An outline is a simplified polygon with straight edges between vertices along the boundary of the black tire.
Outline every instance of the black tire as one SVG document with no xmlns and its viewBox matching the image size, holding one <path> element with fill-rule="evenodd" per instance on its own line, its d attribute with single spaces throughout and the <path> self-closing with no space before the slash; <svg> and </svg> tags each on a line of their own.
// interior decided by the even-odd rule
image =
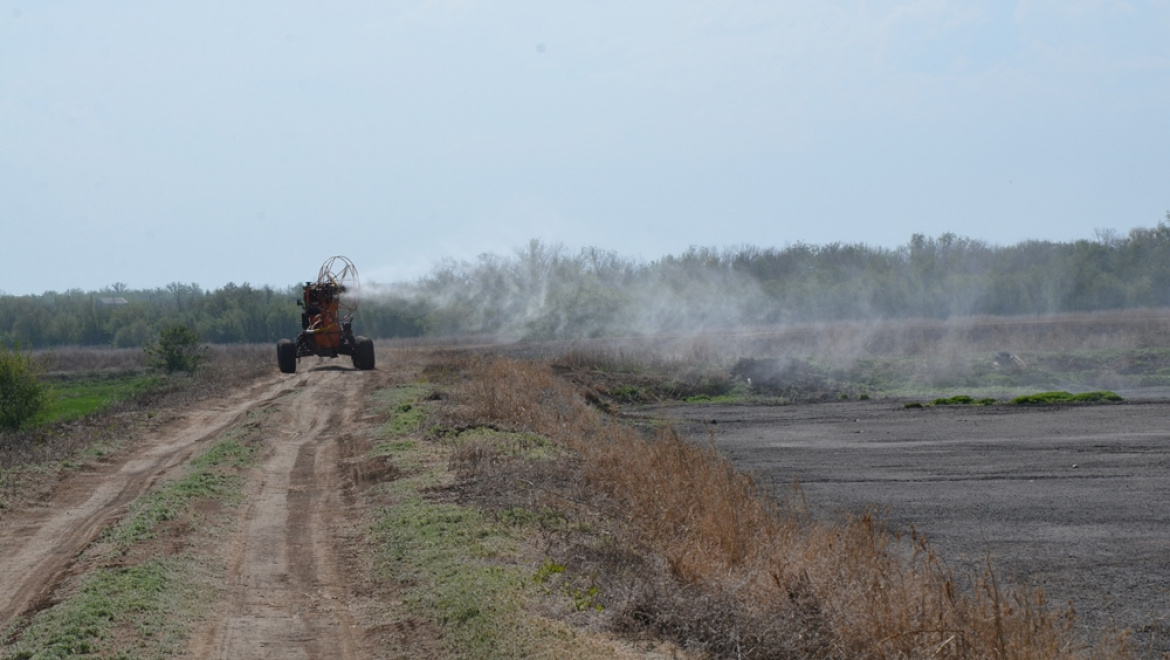
<svg viewBox="0 0 1170 660">
<path fill-rule="evenodd" d="M 354 367 L 359 370 L 373 370 L 375 367 L 375 356 L 373 343 L 371 339 L 357 335 L 354 340 L 354 352 L 352 358 Z"/>
<path fill-rule="evenodd" d="M 278 364 L 281 372 L 290 374 L 296 372 L 297 365 L 296 344 L 288 339 L 282 339 L 277 342 L 277 354 Z"/>
</svg>

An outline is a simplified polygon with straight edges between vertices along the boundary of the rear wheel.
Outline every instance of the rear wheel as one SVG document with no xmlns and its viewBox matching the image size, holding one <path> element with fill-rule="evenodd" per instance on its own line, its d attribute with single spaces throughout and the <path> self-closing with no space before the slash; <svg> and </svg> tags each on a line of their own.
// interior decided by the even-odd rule
<svg viewBox="0 0 1170 660">
<path fill-rule="evenodd" d="M 280 339 L 277 344 L 277 355 L 279 368 L 282 373 L 295 373 L 297 365 L 296 347 L 295 343 L 288 339 Z"/>
<path fill-rule="evenodd" d="M 354 337 L 354 352 L 352 357 L 354 368 L 361 370 L 373 370 L 375 367 L 375 356 L 373 343 L 371 339 L 362 336 Z"/>
</svg>

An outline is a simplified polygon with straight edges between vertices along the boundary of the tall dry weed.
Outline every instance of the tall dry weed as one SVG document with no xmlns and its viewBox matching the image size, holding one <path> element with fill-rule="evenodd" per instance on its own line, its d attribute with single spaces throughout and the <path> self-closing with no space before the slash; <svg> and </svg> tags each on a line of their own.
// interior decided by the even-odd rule
<svg viewBox="0 0 1170 660">
<path fill-rule="evenodd" d="M 649 565 L 660 564 L 674 589 L 655 584 L 626 599 L 627 619 L 617 628 L 645 627 L 716 655 L 765 657 L 884 658 L 1065 658 L 1125 656 L 1123 645 L 1104 642 L 1092 651 L 1077 646 L 1072 631 L 1072 612 L 1052 609 L 1039 592 L 1001 584 L 989 567 L 984 575 L 956 578 L 921 536 L 898 537 L 890 532 L 876 514 L 866 512 L 834 525 L 815 521 L 803 513 L 799 498 L 777 499 L 731 465 L 711 444 L 690 442 L 669 427 L 647 434 L 619 423 L 590 407 L 574 387 L 556 377 L 547 365 L 499 358 L 477 358 L 464 364 L 471 374 L 458 398 L 465 420 L 544 435 L 578 454 L 588 488 L 602 494 L 630 532 L 626 540 L 647 552 Z"/>
</svg>

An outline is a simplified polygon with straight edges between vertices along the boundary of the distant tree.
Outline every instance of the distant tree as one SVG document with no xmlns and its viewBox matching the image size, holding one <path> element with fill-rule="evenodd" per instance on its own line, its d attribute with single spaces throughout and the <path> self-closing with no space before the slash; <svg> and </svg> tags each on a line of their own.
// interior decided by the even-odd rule
<svg viewBox="0 0 1170 660">
<path fill-rule="evenodd" d="M 195 372 L 207 358 L 206 349 L 200 345 L 200 336 L 184 324 L 175 324 L 165 327 L 159 334 L 158 339 L 145 346 L 149 366 L 153 369 L 165 371 L 171 373 L 178 371 Z"/>
<path fill-rule="evenodd" d="M 39 370 L 28 355 L 21 352 L 18 346 L 13 349 L 0 345 L 0 428 L 8 430 L 16 430 L 35 418 L 43 409 L 47 402 L 48 396 L 47 386 L 39 380 Z"/>
</svg>

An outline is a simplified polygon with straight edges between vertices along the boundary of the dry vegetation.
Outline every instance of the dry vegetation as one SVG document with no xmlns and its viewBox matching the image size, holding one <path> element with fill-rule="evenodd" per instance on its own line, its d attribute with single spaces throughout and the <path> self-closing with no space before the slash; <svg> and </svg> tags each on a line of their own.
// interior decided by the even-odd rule
<svg viewBox="0 0 1170 660">
<path fill-rule="evenodd" d="M 461 357 L 431 371 L 452 384 L 454 393 L 433 419 L 433 433 L 445 437 L 477 427 L 541 434 L 570 451 L 559 459 L 531 460 L 475 442 L 458 445 L 451 462 L 462 479 L 453 490 L 459 499 L 502 513 L 521 507 L 551 519 L 538 550 L 582 609 L 600 609 L 588 623 L 632 635 L 666 638 L 689 650 L 720 657 L 890 658 L 907 657 L 994 658 L 1125 657 L 1124 640 L 1103 640 L 1093 650 L 1078 646 L 1072 631 L 1072 613 L 1050 607 L 1041 594 L 998 583 L 991 571 L 975 576 L 954 576 L 921 537 L 896 538 L 873 514 L 860 515 L 838 524 L 817 523 L 805 515 L 798 489 L 779 499 L 736 470 L 712 446 L 688 441 L 668 427 L 646 432 L 621 424 L 587 404 L 579 388 L 556 376 L 547 364 L 489 357 Z"/>
</svg>

